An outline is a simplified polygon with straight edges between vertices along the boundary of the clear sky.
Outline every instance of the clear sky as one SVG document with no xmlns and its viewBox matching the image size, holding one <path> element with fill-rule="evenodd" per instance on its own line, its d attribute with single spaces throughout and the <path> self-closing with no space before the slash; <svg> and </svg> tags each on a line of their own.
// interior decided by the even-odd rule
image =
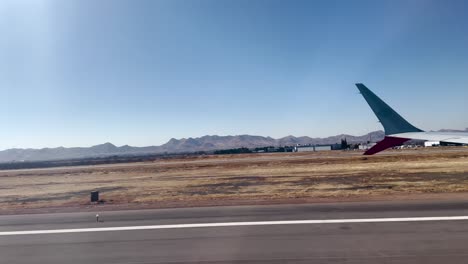
<svg viewBox="0 0 468 264">
<path fill-rule="evenodd" d="M 227 135 L 249 134 L 278 137 L 287 135 L 321 137 L 343 133 L 359 135 L 382 128 L 355 87 L 354 82 L 363 82 L 418 127 L 429 130 L 444 128 L 463 129 L 468 126 L 468 15 L 468 1 L 418 1 L 414 0 L 366 1 L 187 0 L 117 1 L 71 0 L 41 1 L 1 0 L 0 5 L 0 148 L 25 147 L 87 146 L 108 142 L 138 146 L 163 144 L 171 138 L 196 137 L 208 134 Z"/>
</svg>

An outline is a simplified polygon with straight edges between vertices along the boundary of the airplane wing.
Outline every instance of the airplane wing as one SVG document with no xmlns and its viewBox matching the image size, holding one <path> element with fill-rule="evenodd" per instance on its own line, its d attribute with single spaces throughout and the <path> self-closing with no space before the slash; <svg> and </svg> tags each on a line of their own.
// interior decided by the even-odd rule
<svg viewBox="0 0 468 264">
<path fill-rule="evenodd" d="M 366 155 L 372 155 L 391 147 L 403 144 L 405 142 L 412 139 L 423 140 L 438 141 L 450 143 L 468 144 L 468 133 L 460 132 L 426 132 L 414 126 L 407 121 L 376 95 L 361 83 L 357 83 L 356 86 L 375 114 L 384 127 L 385 133 L 385 138 L 363 154 Z"/>
<path fill-rule="evenodd" d="M 448 133 L 444 132 L 422 132 L 418 133 L 403 133 L 391 135 L 395 137 L 400 137 L 421 140 L 438 141 L 450 143 L 467 144 L 468 144 L 468 133 L 460 132 L 452 132 Z"/>
</svg>

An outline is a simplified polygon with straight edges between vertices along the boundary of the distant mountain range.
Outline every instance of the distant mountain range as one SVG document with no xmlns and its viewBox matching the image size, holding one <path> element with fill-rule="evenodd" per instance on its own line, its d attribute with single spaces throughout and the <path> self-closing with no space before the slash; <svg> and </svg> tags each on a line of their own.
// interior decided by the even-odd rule
<svg viewBox="0 0 468 264">
<path fill-rule="evenodd" d="M 126 145 L 118 147 L 110 143 L 103 144 L 90 147 L 78 147 L 66 148 L 62 147 L 54 148 L 32 149 L 11 149 L 0 151 L 0 162 L 61 160 L 100 157 L 132 155 L 157 154 L 170 153 L 186 153 L 202 151 L 209 151 L 245 147 L 250 148 L 272 146 L 293 146 L 299 144 L 303 145 L 312 144 L 329 144 L 340 143 L 341 139 L 346 138 L 348 143 L 355 143 L 366 142 L 370 140 L 374 142 L 383 139 L 384 135 L 384 131 L 377 131 L 361 136 L 355 136 L 343 134 L 325 138 L 319 138 L 287 136 L 282 138 L 276 139 L 268 137 L 248 135 L 226 136 L 206 136 L 195 138 L 172 139 L 160 146 L 134 147 Z"/>
<path fill-rule="evenodd" d="M 355 136 L 343 134 L 324 138 L 313 138 L 305 136 L 301 137 L 289 136 L 277 139 L 268 137 L 248 135 L 226 136 L 209 135 L 197 138 L 172 139 L 160 146 L 134 147 L 126 145 L 118 147 L 110 143 L 103 144 L 90 147 L 80 147 L 66 148 L 62 147 L 54 148 L 32 149 L 11 149 L 0 151 L 0 163 L 10 162 L 33 161 L 68 160 L 74 159 L 91 158 L 101 158 L 113 156 L 131 156 L 153 154 L 159 154 L 170 153 L 168 154 L 199 152 L 200 151 L 209 151 L 245 147 L 250 148 L 272 146 L 285 146 L 306 145 L 310 144 L 315 145 L 340 143 L 341 139 L 346 138 L 348 143 L 360 143 L 369 141 L 376 142 L 384 138 L 384 131 L 375 131 L 365 135 L 359 136 Z M 438 132 L 468 132 L 468 128 L 464 130 L 442 129 Z"/>
</svg>

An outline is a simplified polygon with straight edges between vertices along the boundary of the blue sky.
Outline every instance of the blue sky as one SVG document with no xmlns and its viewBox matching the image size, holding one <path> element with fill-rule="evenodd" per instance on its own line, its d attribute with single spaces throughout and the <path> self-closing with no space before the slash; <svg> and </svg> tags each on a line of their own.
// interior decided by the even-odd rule
<svg viewBox="0 0 468 264">
<path fill-rule="evenodd" d="M 169 138 L 196 137 L 208 134 L 228 135 L 249 134 L 277 137 L 290 135 L 320 137 L 343 133 L 362 134 L 382 128 L 358 92 L 353 83 L 363 82 L 418 127 L 426 130 L 445 128 L 463 129 L 468 126 L 467 112 L 468 86 L 468 6 L 467 1 L 315 1 L 235 0 L 99 1 L 83 0 L 77 1 L 5 0 L 0 2 L 0 121 L 0 149 L 16 147 L 88 146 L 105 142 L 139 146 L 164 144 Z"/>
</svg>

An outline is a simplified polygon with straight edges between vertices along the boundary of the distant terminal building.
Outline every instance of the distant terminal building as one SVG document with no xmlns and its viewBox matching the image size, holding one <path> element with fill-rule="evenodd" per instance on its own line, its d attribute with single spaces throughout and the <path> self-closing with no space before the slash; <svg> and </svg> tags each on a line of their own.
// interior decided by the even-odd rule
<svg viewBox="0 0 468 264">
<path fill-rule="evenodd" d="M 294 148 L 294 152 L 311 152 L 315 151 L 315 150 L 314 146 L 297 146 L 295 147 Z"/>
<path fill-rule="evenodd" d="M 315 147 L 315 151 L 328 151 L 332 150 L 332 146 L 330 145 L 320 145 L 316 146 L 313 147 Z"/>
<path fill-rule="evenodd" d="M 333 145 L 317 145 L 313 146 L 298 146 L 294 147 L 294 152 L 306 152 L 323 151 L 331 151 L 333 148 L 334 150 Z"/>
</svg>

